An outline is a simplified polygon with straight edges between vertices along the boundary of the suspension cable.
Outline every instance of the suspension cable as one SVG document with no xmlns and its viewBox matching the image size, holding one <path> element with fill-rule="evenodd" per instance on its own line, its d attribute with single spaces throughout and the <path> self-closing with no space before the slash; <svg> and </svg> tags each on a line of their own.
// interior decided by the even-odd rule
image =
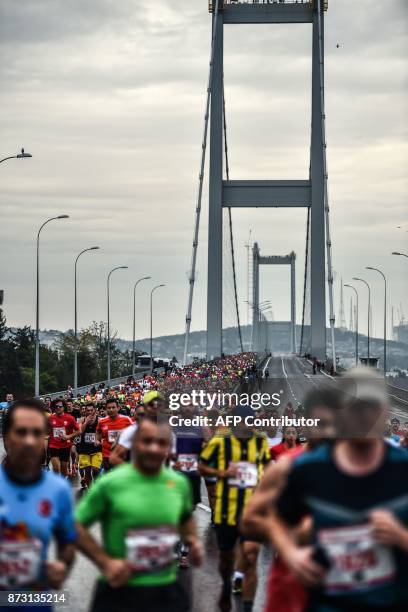
<svg viewBox="0 0 408 612">
<path fill-rule="evenodd" d="M 229 225 L 230 234 L 231 252 L 232 262 L 233 278 L 237 324 L 241 352 L 244 353 L 242 335 L 240 320 L 236 274 L 235 257 L 233 233 L 231 207 L 228 207 Z M 226 170 L 226 176 L 228 182 L 229 180 L 229 169 L 228 146 L 227 133 L 226 112 L 225 95 L 224 78 L 223 80 L 223 118 L 224 140 L 224 146 Z"/>
<path fill-rule="evenodd" d="M 308 207 L 307 212 L 307 222 L 306 239 L 305 262 L 304 282 L 303 293 L 302 324 L 301 329 L 300 350 L 299 352 L 301 356 L 303 353 L 304 328 L 305 324 L 306 295 L 307 289 L 308 266 L 309 264 L 309 248 L 310 226 L 310 207 Z"/>
<path fill-rule="evenodd" d="M 189 279 L 189 292 L 186 319 L 185 336 L 183 363 L 186 364 L 187 360 L 191 322 L 193 298 L 196 273 L 196 268 L 198 244 L 200 222 L 202 203 L 203 182 L 204 178 L 206 155 L 209 115 L 213 75 L 213 69 L 215 50 L 215 46 L 219 9 L 219 0 L 216 0 L 213 21 L 208 81 L 204 120 L 204 131 L 203 136 L 200 169 L 194 233 L 193 238 L 193 245 L 191 265 Z"/>
<path fill-rule="evenodd" d="M 326 236 L 327 263 L 328 273 L 329 306 L 332 348 L 332 359 L 334 372 L 336 370 L 335 324 L 335 320 L 333 296 L 333 279 L 332 256 L 332 248 L 330 228 L 330 218 L 329 199 L 328 178 L 327 147 L 325 117 L 324 73 L 323 52 L 322 15 L 322 0 L 317 0 L 318 22 L 319 59 L 320 75 L 320 91 L 322 115 L 321 114 L 323 156 L 325 212 Z"/>
</svg>

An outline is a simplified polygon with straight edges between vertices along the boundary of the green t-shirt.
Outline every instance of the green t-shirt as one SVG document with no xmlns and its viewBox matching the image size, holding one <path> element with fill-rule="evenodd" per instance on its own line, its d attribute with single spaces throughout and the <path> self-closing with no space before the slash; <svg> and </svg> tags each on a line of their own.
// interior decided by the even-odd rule
<svg viewBox="0 0 408 612">
<path fill-rule="evenodd" d="M 148 569 L 145 564 L 149 558 L 154 558 L 150 563 L 155 563 L 155 549 L 169 547 L 168 542 L 177 535 L 179 525 L 192 513 L 192 499 L 190 483 L 184 475 L 163 467 L 157 476 L 147 476 L 142 474 L 131 464 L 124 464 L 99 478 L 81 500 L 76 509 L 76 520 L 87 527 L 98 521 L 102 524 L 104 550 L 111 556 L 117 558 L 129 558 L 134 562 L 136 547 L 137 549 L 135 571 L 127 584 L 134 586 L 142 585 L 146 586 L 163 585 L 174 582 L 177 577 L 177 568 L 174 558 L 164 566 L 159 566 L 167 556 L 160 554 L 161 560 L 157 565 L 158 569 Z M 150 528 L 155 528 L 152 532 L 155 538 L 158 533 L 174 533 L 154 546 L 145 534 Z"/>
</svg>

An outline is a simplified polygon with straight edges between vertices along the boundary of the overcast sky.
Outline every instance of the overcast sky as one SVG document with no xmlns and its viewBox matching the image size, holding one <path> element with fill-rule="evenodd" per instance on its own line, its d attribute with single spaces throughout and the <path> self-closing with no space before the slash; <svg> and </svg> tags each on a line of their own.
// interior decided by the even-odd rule
<svg viewBox="0 0 408 612">
<path fill-rule="evenodd" d="M 15 154 L 22 145 L 34 156 L 32 160 L 9 160 L 0 167 L 0 285 L 5 291 L 5 312 L 10 325 L 34 324 L 35 316 L 35 238 L 38 227 L 50 216 L 66 213 L 72 218 L 47 225 L 41 237 L 41 327 L 65 330 L 73 326 L 73 276 L 75 255 L 88 246 L 101 245 L 101 251 L 84 255 L 79 266 L 79 326 L 106 318 L 106 275 L 116 264 L 130 267 L 112 276 L 112 325 L 122 337 L 131 338 L 132 285 L 140 276 L 149 275 L 167 287 L 156 293 L 154 334 L 179 333 L 184 324 L 210 43 L 210 19 L 207 0 L 22 0 L 2 0 L 0 11 L 1 71 L 0 158 Z M 408 3 L 404 0 L 331 0 L 326 22 L 326 83 L 328 152 L 334 268 L 336 272 L 336 316 L 339 310 L 339 282 L 360 274 L 373 283 L 374 333 L 381 334 L 383 290 L 379 277 L 363 268 L 368 265 L 382 268 L 388 275 L 390 303 L 408 310 L 408 260 L 389 256 L 394 249 L 408 252 L 407 173 L 407 99 Z M 311 26 L 292 26 L 228 26 L 225 30 L 225 75 L 231 178 L 308 178 L 310 125 Z M 297 280 L 298 318 L 300 322 L 306 215 L 304 209 L 233 211 L 242 320 L 246 322 L 246 243 L 250 227 L 264 254 L 285 254 L 294 249 L 298 255 Z M 267 268 L 262 271 L 261 299 L 271 299 L 276 319 L 289 320 L 289 269 Z M 205 191 L 192 329 L 204 329 L 206 312 L 206 256 L 208 199 Z M 148 290 L 152 285 L 147 283 L 139 288 L 137 337 L 148 336 Z M 233 322 L 231 306 L 224 315 L 227 325 Z M 346 292 L 345 309 L 348 322 L 350 296 Z M 366 292 L 361 285 L 361 307 L 365 308 Z M 360 326 L 367 322 L 362 309 Z"/>
</svg>

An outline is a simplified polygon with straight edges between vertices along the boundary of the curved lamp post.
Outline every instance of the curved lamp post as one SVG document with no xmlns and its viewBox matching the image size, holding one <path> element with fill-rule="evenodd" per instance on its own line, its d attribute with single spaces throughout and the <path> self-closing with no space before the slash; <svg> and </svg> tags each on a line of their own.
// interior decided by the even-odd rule
<svg viewBox="0 0 408 612">
<path fill-rule="evenodd" d="M 99 246 L 95 246 L 83 250 L 79 253 L 75 260 L 74 286 L 74 333 L 75 337 L 74 356 L 74 389 L 77 393 L 78 383 L 78 365 L 77 361 L 78 351 L 78 346 L 77 313 L 77 266 L 79 258 L 85 253 L 89 251 L 99 250 L 101 248 Z"/>
<path fill-rule="evenodd" d="M 128 266 L 119 266 L 112 269 L 109 273 L 107 279 L 107 332 L 108 336 L 107 355 L 107 378 L 109 382 L 111 378 L 111 353 L 110 330 L 110 278 L 113 273 L 117 270 L 124 269 L 128 269 Z"/>
<path fill-rule="evenodd" d="M 371 316 L 370 312 L 371 308 L 371 290 L 369 285 L 368 282 L 363 279 L 355 277 L 353 277 L 353 280 L 358 281 L 363 283 L 367 286 L 368 292 L 368 310 L 367 331 L 367 366 L 369 366 L 370 354 L 370 320 Z"/>
<path fill-rule="evenodd" d="M 57 220 L 65 219 L 69 218 L 69 215 L 61 215 L 47 219 L 38 230 L 37 236 L 36 259 L 36 323 L 35 346 L 35 397 L 39 396 L 40 392 L 40 361 L 39 356 L 40 351 L 39 330 L 40 303 L 39 280 L 39 257 L 40 235 L 43 228 L 52 221 Z"/>
<path fill-rule="evenodd" d="M 151 290 L 150 297 L 150 367 L 151 373 L 153 370 L 153 362 L 154 364 L 153 357 L 153 294 L 158 288 L 166 286 L 163 284 L 161 284 L 156 286 Z"/>
</svg>

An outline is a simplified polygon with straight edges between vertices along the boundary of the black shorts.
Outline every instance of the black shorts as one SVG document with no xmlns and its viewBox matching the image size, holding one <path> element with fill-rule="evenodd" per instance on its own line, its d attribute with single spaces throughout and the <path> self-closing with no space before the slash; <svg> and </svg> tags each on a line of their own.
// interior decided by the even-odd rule
<svg viewBox="0 0 408 612">
<path fill-rule="evenodd" d="M 105 582 L 98 581 L 94 592 L 93 601 L 91 605 L 90 612 L 189 612 L 191 608 L 187 595 L 182 586 L 177 582 L 167 585 L 146 587 L 148 586 L 125 586 L 117 588 L 113 588 Z"/>
<path fill-rule="evenodd" d="M 201 476 L 195 473 L 191 474 L 182 472 L 187 477 L 191 484 L 192 489 L 193 501 L 193 505 L 195 506 L 201 502 Z"/>
<path fill-rule="evenodd" d="M 237 541 L 243 542 L 247 539 L 243 536 L 242 536 L 237 526 L 228 525 L 222 524 L 215 524 L 215 532 L 219 551 L 224 552 L 232 551 L 236 545 Z"/>
<path fill-rule="evenodd" d="M 69 462 L 70 458 L 71 451 L 71 447 L 67 447 L 69 448 L 50 448 L 48 449 L 50 458 L 54 457 L 58 457 L 59 458 L 61 462 Z"/>
</svg>

